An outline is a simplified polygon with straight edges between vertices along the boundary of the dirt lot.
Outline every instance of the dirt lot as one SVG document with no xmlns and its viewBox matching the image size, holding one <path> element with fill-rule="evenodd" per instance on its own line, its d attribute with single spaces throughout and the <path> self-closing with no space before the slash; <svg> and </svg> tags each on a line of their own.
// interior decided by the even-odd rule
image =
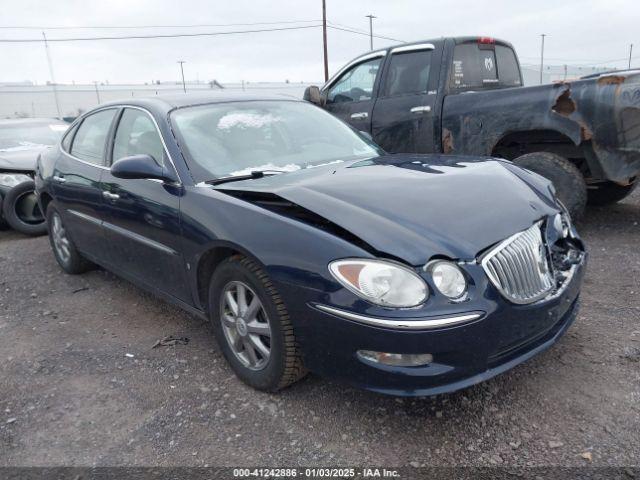
<svg viewBox="0 0 640 480">
<path fill-rule="evenodd" d="M 592 209 L 580 229 L 590 248 L 591 260 L 583 294 L 582 309 L 577 322 L 555 347 L 511 372 L 464 391 L 434 398 L 400 399 L 355 390 L 312 376 L 275 396 L 257 392 L 239 383 L 225 363 L 206 325 L 102 270 L 76 277 L 63 274 L 54 261 L 46 238 L 28 238 L 0 231 L 0 465 L 227 465 L 290 466 L 345 465 L 586 465 L 590 454 L 593 465 L 640 465 L 640 196 L 639 192 L 614 208 Z M 168 335 L 189 337 L 189 344 L 151 349 L 156 341 Z"/>
</svg>

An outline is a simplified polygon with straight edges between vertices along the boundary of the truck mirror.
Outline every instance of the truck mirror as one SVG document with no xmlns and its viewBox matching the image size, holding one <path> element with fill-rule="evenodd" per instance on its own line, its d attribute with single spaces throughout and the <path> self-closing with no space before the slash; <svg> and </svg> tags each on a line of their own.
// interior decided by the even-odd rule
<svg viewBox="0 0 640 480">
<path fill-rule="evenodd" d="M 320 91 L 319 87 L 313 85 L 306 88 L 303 97 L 304 100 L 319 106 L 322 104 Z"/>
</svg>

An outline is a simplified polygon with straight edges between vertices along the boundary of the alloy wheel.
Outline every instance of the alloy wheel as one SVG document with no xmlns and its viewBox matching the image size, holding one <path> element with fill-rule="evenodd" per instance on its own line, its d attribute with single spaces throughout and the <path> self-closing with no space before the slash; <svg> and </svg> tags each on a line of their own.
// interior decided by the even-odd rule
<svg viewBox="0 0 640 480">
<path fill-rule="evenodd" d="M 68 263 L 71 256 L 70 243 L 60 217 L 59 213 L 54 213 L 52 217 L 52 231 L 51 231 L 54 247 L 58 256 L 63 263 Z"/>
<path fill-rule="evenodd" d="M 258 296 L 248 285 L 240 281 L 232 281 L 226 285 L 221 294 L 220 305 L 220 319 L 225 338 L 236 358 L 247 368 L 253 370 L 261 370 L 266 367 L 271 353 L 271 330 L 268 316 L 263 305 Z"/>
</svg>

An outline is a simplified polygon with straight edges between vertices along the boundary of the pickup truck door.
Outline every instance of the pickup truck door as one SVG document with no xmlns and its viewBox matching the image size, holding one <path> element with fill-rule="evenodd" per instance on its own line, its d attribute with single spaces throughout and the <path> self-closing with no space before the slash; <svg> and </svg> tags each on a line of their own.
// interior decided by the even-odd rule
<svg viewBox="0 0 640 480">
<path fill-rule="evenodd" d="M 358 130 L 371 133 L 371 119 L 374 103 L 375 91 L 378 85 L 378 78 L 385 52 L 381 51 L 361 57 L 348 65 L 342 70 L 324 87 L 322 92 L 326 100 L 325 109 Z"/>
<path fill-rule="evenodd" d="M 434 112 L 436 108 L 438 75 L 431 75 L 434 55 L 434 44 L 419 44 L 405 46 L 392 49 L 383 76 L 378 98 L 375 104 L 372 117 L 372 134 L 374 141 L 386 151 L 392 153 L 431 153 L 435 151 L 434 132 Z M 433 68 L 437 73 L 438 69 Z"/>
</svg>

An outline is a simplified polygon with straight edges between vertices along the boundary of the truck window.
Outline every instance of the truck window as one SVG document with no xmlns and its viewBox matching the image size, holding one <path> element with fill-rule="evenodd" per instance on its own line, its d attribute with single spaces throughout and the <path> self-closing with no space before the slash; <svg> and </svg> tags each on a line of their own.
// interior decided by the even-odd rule
<svg viewBox="0 0 640 480">
<path fill-rule="evenodd" d="M 328 90 L 327 103 L 351 102 L 369 100 L 372 98 L 374 84 L 381 63 L 382 57 L 367 61 L 355 66 L 343 74 L 332 87 Z"/>
<path fill-rule="evenodd" d="M 456 88 L 479 88 L 498 84 L 498 80 L 495 55 L 493 49 L 480 49 L 478 44 L 474 43 L 458 44 L 454 50 L 450 84 Z"/>
<path fill-rule="evenodd" d="M 393 54 L 391 58 L 389 69 L 386 75 L 384 90 L 384 96 L 392 96 L 406 94 L 426 93 L 427 89 L 430 69 L 432 50 L 417 51 Z"/>
<path fill-rule="evenodd" d="M 495 49 L 499 79 L 501 84 L 507 86 L 521 86 L 521 81 L 519 68 L 514 51 L 508 47 L 496 44 Z"/>
</svg>

